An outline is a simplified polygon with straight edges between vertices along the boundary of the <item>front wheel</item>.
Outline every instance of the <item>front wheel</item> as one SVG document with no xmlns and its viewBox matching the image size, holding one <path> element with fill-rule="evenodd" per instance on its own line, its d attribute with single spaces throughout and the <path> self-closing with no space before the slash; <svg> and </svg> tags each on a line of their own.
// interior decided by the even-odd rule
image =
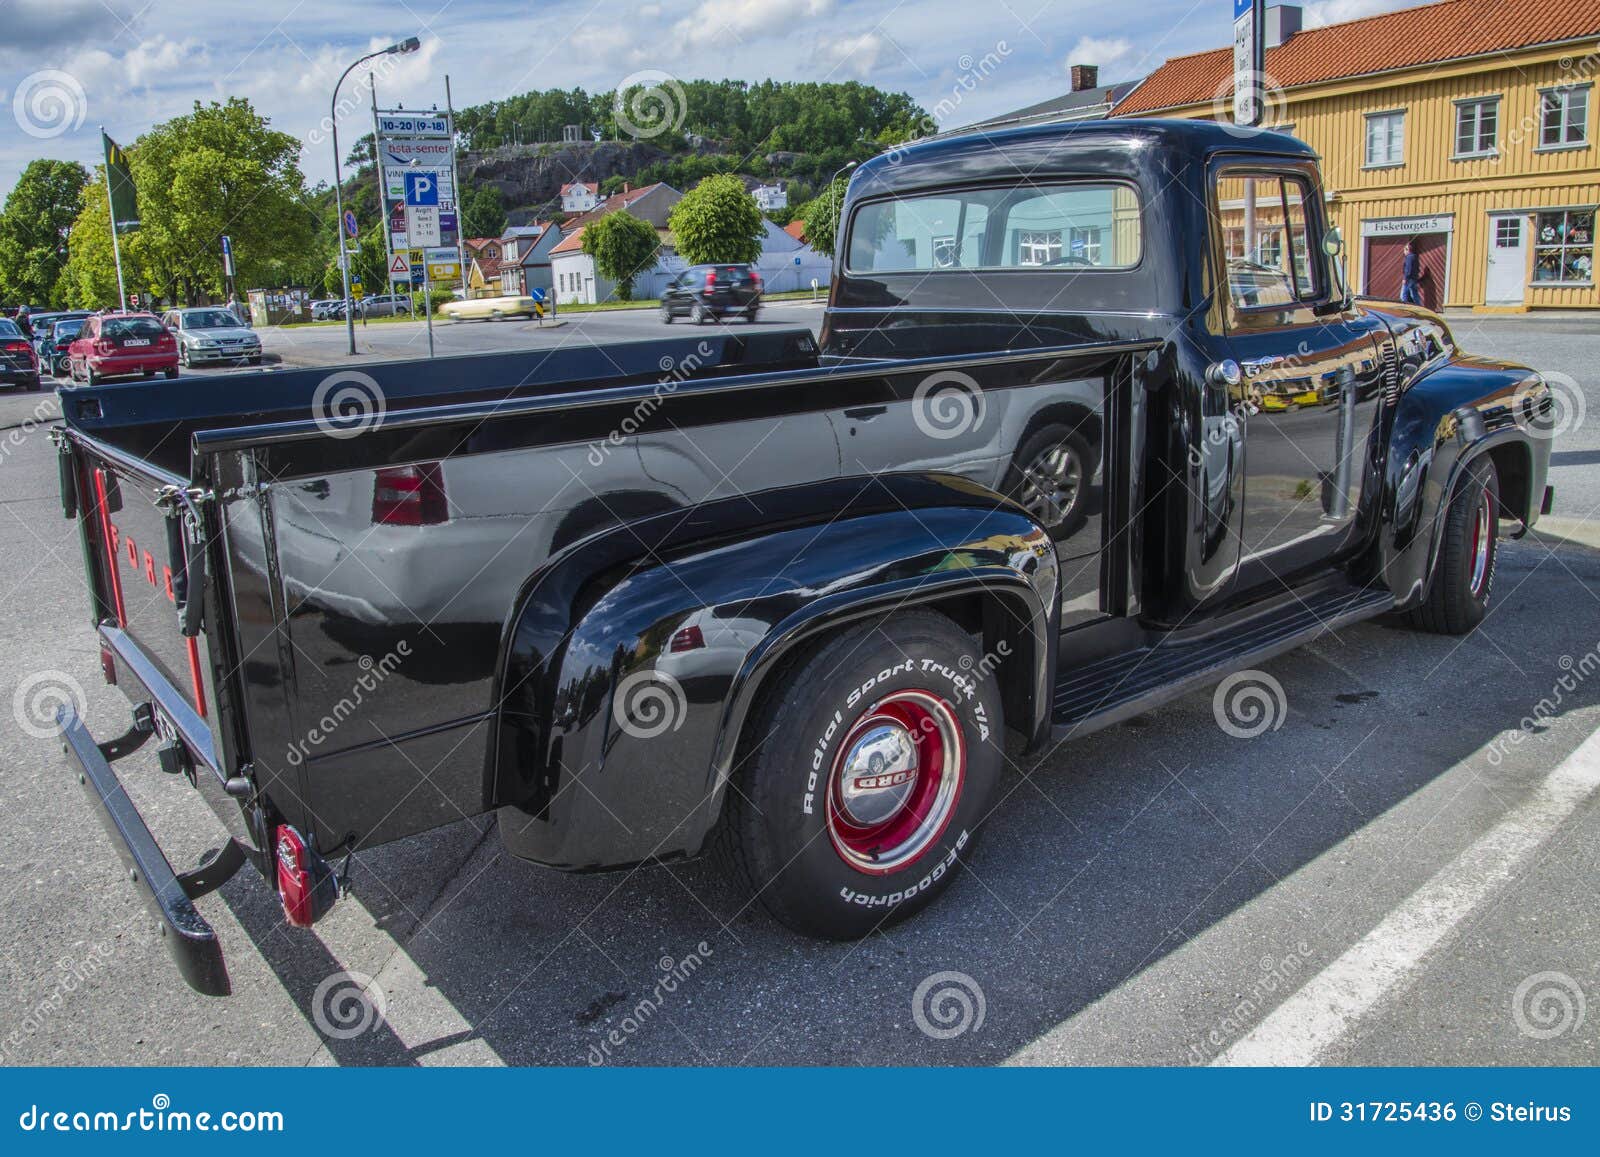
<svg viewBox="0 0 1600 1157">
<path fill-rule="evenodd" d="M 840 632 L 812 647 L 781 674 L 746 721 L 738 769 L 727 791 L 727 809 L 715 842 L 734 874 L 779 921 L 802 933 L 832 939 L 856 939 L 922 910 L 947 886 L 972 848 L 1000 777 L 1004 742 L 1001 698 L 994 675 L 980 675 L 974 640 L 941 615 L 916 611 Z"/>
<path fill-rule="evenodd" d="M 1496 564 L 1499 502 L 1498 475 L 1492 460 L 1485 455 L 1468 463 L 1455 484 L 1444 519 L 1438 556 L 1425 602 L 1409 613 L 1410 624 L 1435 633 L 1462 635 L 1472 631 L 1486 617 Z"/>
<path fill-rule="evenodd" d="M 691 314 L 692 321 L 697 325 L 703 325 L 711 319 L 711 315 L 703 304 L 697 303 L 693 306 Z"/>
<path fill-rule="evenodd" d="M 1003 484 L 1004 493 L 1022 505 L 1057 542 L 1062 541 L 1079 531 L 1088 520 L 1091 481 L 1094 471 L 1093 452 L 1085 438 L 1066 425 L 1049 425 L 1028 438 L 1016 453 Z"/>
<path fill-rule="evenodd" d="M 660 318 L 663 323 L 670 325 L 674 319 L 670 306 L 664 303 L 660 307 Z"/>
</svg>

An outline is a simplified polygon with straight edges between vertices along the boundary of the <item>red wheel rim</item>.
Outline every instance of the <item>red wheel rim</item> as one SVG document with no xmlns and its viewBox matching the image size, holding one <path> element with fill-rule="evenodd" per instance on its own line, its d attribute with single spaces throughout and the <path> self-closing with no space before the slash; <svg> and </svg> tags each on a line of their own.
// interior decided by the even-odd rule
<svg viewBox="0 0 1600 1157">
<path fill-rule="evenodd" d="M 1481 598 L 1487 585 L 1490 544 L 1492 536 L 1490 532 L 1491 510 L 1489 491 L 1485 488 L 1480 496 L 1474 518 L 1471 539 L 1470 556 L 1472 561 L 1469 585 L 1470 593 L 1476 598 Z"/>
<path fill-rule="evenodd" d="M 953 814 L 964 782 L 966 754 L 961 728 L 951 705 L 940 696 L 922 690 L 904 690 L 873 703 L 853 725 L 842 741 L 830 772 L 825 813 L 829 836 L 836 853 L 854 868 L 867 874 L 887 875 L 915 863 L 940 839 Z"/>
</svg>

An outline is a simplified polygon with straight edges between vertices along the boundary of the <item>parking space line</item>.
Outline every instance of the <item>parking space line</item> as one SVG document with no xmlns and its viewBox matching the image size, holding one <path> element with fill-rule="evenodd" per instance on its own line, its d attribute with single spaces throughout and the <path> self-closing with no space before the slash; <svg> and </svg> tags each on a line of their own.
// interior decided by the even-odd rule
<svg viewBox="0 0 1600 1157">
<path fill-rule="evenodd" d="M 1211 1063 L 1226 1066 L 1303 1066 L 1317 1063 L 1320 1056 L 1387 995 L 1406 984 L 1421 965 L 1425 956 L 1465 919 L 1515 877 L 1518 869 L 1600 785 L 1600 731 L 1595 731 L 1542 782 L 1528 798 L 1400 904 L 1382 922 L 1288 998 Z"/>
</svg>

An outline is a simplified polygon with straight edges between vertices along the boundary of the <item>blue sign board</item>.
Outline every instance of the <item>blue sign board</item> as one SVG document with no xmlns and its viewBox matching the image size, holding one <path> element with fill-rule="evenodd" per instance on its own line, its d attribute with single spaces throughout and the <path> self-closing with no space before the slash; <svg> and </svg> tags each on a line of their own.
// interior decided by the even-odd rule
<svg viewBox="0 0 1600 1157">
<path fill-rule="evenodd" d="M 529 290 L 529 296 L 536 302 L 541 303 L 545 301 L 545 292 L 543 288 L 535 287 Z"/>
<path fill-rule="evenodd" d="M 1253 0 L 1233 0 L 1233 16 L 1235 23 L 1251 10 L 1253 4 Z"/>
<path fill-rule="evenodd" d="M 356 216 L 353 211 L 348 209 L 344 211 L 343 220 L 344 228 L 348 236 L 352 238 L 356 237 L 358 233 L 358 225 Z"/>
<path fill-rule="evenodd" d="M 412 206 L 439 206 L 438 177 L 433 171 L 405 172 L 404 177 L 405 204 Z"/>
</svg>

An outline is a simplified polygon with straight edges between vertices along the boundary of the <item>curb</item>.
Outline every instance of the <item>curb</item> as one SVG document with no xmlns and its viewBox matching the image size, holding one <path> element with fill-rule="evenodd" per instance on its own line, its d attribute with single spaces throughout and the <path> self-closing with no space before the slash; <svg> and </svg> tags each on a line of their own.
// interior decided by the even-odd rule
<svg viewBox="0 0 1600 1157">
<path fill-rule="evenodd" d="M 1600 522 L 1560 516 L 1547 515 L 1542 517 L 1530 531 L 1528 537 L 1546 545 L 1564 545 L 1577 546 L 1593 550 L 1600 550 Z"/>
</svg>

